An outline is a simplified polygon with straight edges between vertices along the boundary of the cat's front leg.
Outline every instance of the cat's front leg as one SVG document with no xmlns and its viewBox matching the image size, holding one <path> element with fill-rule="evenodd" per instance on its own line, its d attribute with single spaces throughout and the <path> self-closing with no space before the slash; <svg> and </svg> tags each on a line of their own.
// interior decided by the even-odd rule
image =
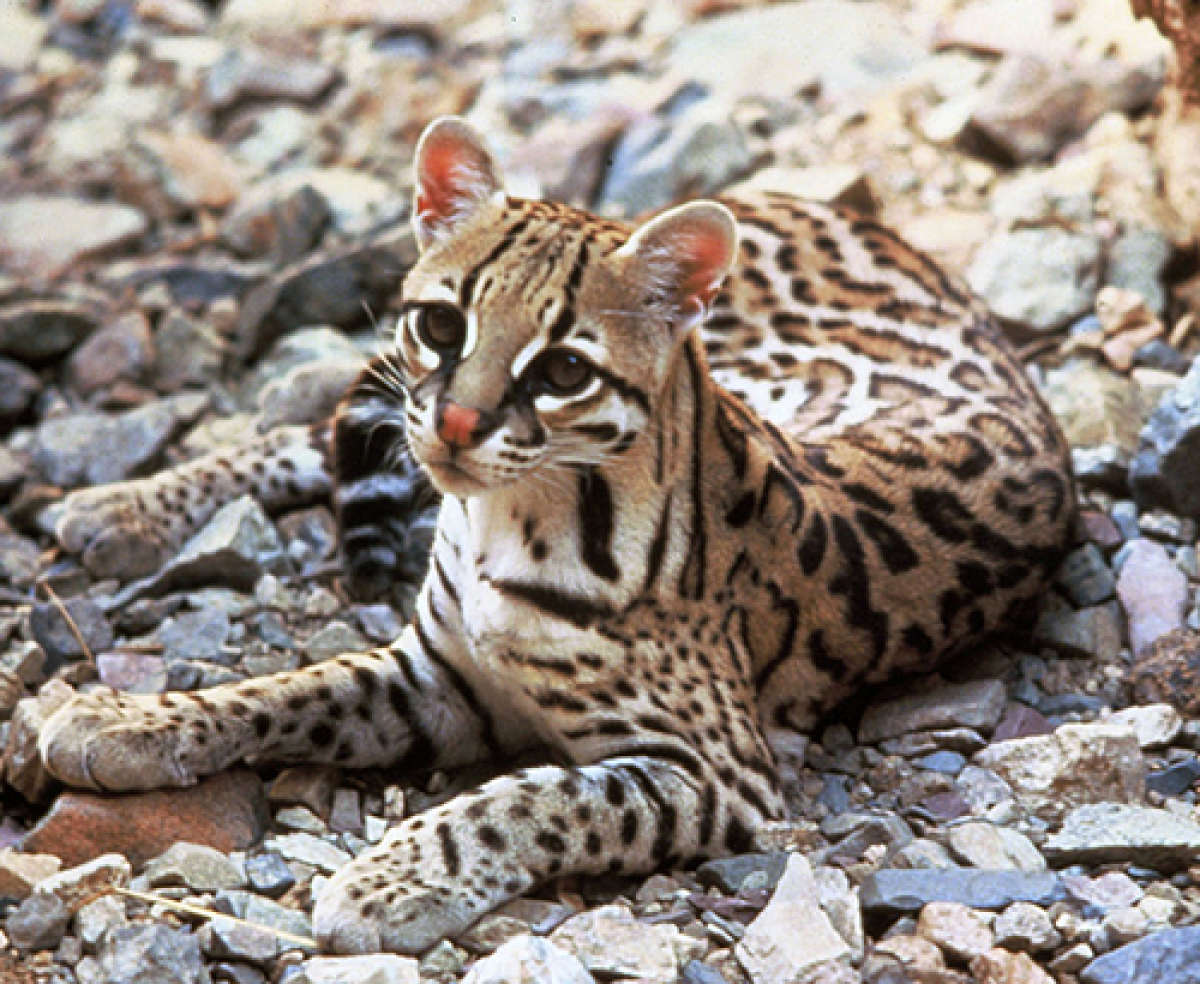
<svg viewBox="0 0 1200 984">
<path fill-rule="evenodd" d="M 688 858 L 745 847 L 750 825 L 761 818 L 753 806 L 710 774 L 693 775 L 677 764 L 650 757 L 632 756 L 578 768 L 542 767 L 500 778 L 400 824 L 378 845 L 336 873 L 317 899 L 313 925 L 323 948 L 338 953 L 363 953 L 386 950 L 418 954 L 441 939 L 458 935 L 486 913 L 537 884 L 557 875 L 644 872 Z"/>
<path fill-rule="evenodd" d="M 90 694 L 77 697 L 52 715 L 39 737 L 39 751 L 50 773 L 72 786 L 115 792 L 187 785 L 244 759 L 326 762 L 354 768 L 388 765 L 411 771 L 448 767 L 479 760 L 497 751 L 490 714 L 455 670 L 427 656 L 410 627 L 391 648 L 340 657 L 300 670 L 194 692 L 178 692 L 161 695 Z"/>
</svg>

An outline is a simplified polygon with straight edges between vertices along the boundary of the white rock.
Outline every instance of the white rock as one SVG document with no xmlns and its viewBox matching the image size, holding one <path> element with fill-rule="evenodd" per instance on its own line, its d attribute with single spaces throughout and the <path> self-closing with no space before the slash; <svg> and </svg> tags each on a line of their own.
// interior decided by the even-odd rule
<svg viewBox="0 0 1200 984">
<path fill-rule="evenodd" d="M 595 984 L 595 980 L 578 959 L 544 938 L 524 934 L 508 941 L 491 955 L 479 961 L 464 978 L 463 984 Z"/>
<path fill-rule="evenodd" d="M 387 954 L 376 954 L 365 956 L 339 957 L 317 957 L 305 962 L 298 974 L 290 979 L 295 984 L 420 984 L 419 964 L 416 959 Z"/>
<path fill-rule="evenodd" d="M 920 936 L 938 945 L 948 956 L 960 960 L 969 960 L 989 950 L 994 944 L 994 933 L 977 912 L 962 903 L 932 902 L 923 907 L 919 918 L 917 931 Z"/>
<path fill-rule="evenodd" d="M 680 932 L 676 926 L 651 925 L 638 921 L 627 906 L 610 905 L 570 918 L 549 937 L 555 945 L 572 954 L 592 973 L 608 977 L 632 977 L 647 984 L 673 984 L 677 979 L 679 970 L 676 957 L 675 940 Z"/>
<path fill-rule="evenodd" d="M 781 984 L 799 979 L 805 970 L 821 963 L 851 956 L 851 948 L 835 929 L 820 903 L 820 890 L 809 863 L 802 855 L 792 854 L 769 904 L 749 926 L 736 949 L 737 958 L 755 984 Z"/>
<path fill-rule="evenodd" d="M 1045 870 L 1047 863 L 1035 846 L 1019 831 L 985 822 L 968 822 L 950 828 L 947 833 L 949 848 L 961 862 L 972 867 L 987 869 L 1011 869 L 1027 871 Z"/>
<path fill-rule="evenodd" d="M 1141 800 L 1144 788 L 1145 763 L 1136 735 L 1129 728 L 1108 723 L 1062 725 L 1054 734 L 996 742 L 976 755 L 975 763 L 993 771 L 1008 783 L 1022 808 L 1046 820 L 1055 821 L 1077 805 L 1105 801 L 1135 803 Z"/>
<path fill-rule="evenodd" d="M 1115 712 L 1109 719 L 1110 723 L 1131 728 L 1136 735 L 1141 748 L 1154 748 L 1169 745 L 1179 734 L 1183 725 L 1182 715 L 1169 704 L 1159 703 L 1132 707 Z"/>
</svg>

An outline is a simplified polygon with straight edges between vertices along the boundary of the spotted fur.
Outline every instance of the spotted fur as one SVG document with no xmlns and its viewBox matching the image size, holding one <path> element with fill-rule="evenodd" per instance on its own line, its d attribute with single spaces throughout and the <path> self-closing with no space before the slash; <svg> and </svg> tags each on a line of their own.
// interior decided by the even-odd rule
<svg viewBox="0 0 1200 984">
<path fill-rule="evenodd" d="M 418 154 L 417 231 L 424 255 L 406 279 L 394 346 L 367 372 L 336 425 L 346 524 L 361 531 L 364 581 L 385 580 L 396 540 L 376 514 L 394 495 L 418 505 L 424 492 L 409 451 L 443 494 L 428 574 L 411 624 L 392 646 L 204 693 L 80 698 L 48 722 L 40 747 L 52 772 L 73 784 L 115 790 L 185 783 L 245 757 L 393 766 L 414 773 L 543 748 L 552 764 L 504 776 L 403 823 L 332 879 L 316 904 L 315 929 L 332 951 L 420 950 L 544 879 L 563 873 L 637 872 L 746 848 L 755 826 L 783 812 L 771 733 L 803 728 L 860 686 L 921 668 L 1012 622 L 1043 587 L 1061 556 L 1074 501 L 1066 448 L 1048 412 L 986 311 L 960 285 L 875 222 L 849 212 L 748 190 L 670 211 L 634 229 L 558 205 L 506 197 L 478 137 L 453 119 L 428 130 Z"/>
</svg>

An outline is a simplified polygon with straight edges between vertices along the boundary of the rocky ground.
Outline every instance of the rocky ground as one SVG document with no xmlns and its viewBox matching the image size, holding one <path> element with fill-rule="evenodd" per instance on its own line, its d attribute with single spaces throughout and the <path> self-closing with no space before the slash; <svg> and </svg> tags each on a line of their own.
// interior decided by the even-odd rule
<svg viewBox="0 0 1200 984">
<path fill-rule="evenodd" d="M 0 802 L 0 981 L 96 984 L 511 982 L 1040 984 L 1194 981 L 1200 953 L 1200 621 L 1196 519 L 1200 514 L 1200 114 L 1183 112 L 1171 87 L 1169 47 L 1120 0 L 822 0 L 766 6 L 703 0 L 439 0 L 435 3 L 307 0 L 18 0 L 0 5 L 0 746 L 7 745 Z M 413 249 L 406 227 L 411 144 L 432 115 L 466 111 L 498 145 L 516 189 L 625 213 L 708 192 L 742 176 L 874 210 L 968 279 L 1007 322 L 1073 444 L 1083 507 L 1077 545 L 1026 641 L 997 644 L 933 678 L 873 695 L 816 734 L 791 788 L 795 820 L 760 833 L 758 853 L 642 880 L 560 881 L 417 959 L 312 957 L 306 908 L 320 881 L 400 819 L 479 778 L 364 776 L 319 769 L 230 773 L 191 790 L 105 800 L 49 787 L 30 753 L 39 722 L 76 688 L 102 683 L 138 692 L 197 687 L 298 666 L 395 635 L 407 603 L 352 605 L 337 584 L 333 518 L 324 506 L 269 518 L 250 500 L 236 503 L 162 569 L 116 569 L 62 552 L 49 533 L 66 491 L 148 473 L 279 422 L 319 419 L 371 345 Z"/>
</svg>

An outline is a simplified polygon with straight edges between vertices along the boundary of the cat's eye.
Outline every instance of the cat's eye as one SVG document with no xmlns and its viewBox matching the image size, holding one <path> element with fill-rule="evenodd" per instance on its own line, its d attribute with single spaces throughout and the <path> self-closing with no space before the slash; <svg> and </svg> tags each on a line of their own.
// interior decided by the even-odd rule
<svg viewBox="0 0 1200 984">
<path fill-rule="evenodd" d="M 595 367 L 583 356 L 565 349 L 555 349 L 546 353 L 537 360 L 533 380 L 543 391 L 555 396 L 565 397 L 579 393 L 591 382 L 595 374 Z"/>
<path fill-rule="evenodd" d="M 449 304 L 426 304 L 417 309 L 416 332 L 422 343 L 438 353 L 450 354 L 460 352 L 466 337 L 466 323 L 462 312 Z"/>
</svg>

